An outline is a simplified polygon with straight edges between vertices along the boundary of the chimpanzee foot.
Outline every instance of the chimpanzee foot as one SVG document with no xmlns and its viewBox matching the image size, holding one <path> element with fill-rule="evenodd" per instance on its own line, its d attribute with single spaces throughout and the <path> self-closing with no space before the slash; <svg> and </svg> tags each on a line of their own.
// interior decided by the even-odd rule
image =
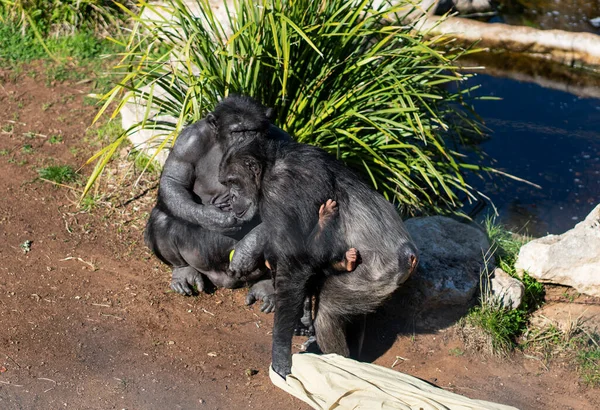
<svg viewBox="0 0 600 410">
<path fill-rule="evenodd" d="M 357 249 L 355 248 L 351 248 L 346 252 L 345 257 L 345 267 L 346 271 L 351 272 L 355 270 L 357 266 L 360 262 L 360 255 Z"/>
<path fill-rule="evenodd" d="M 316 336 L 312 335 L 301 345 L 301 346 L 300 350 L 304 352 L 311 351 L 309 352 L 317 351 L 319 350 L 316 343 L 317 341 Z"/>
<path fill-rule="evenodd" d="M 275 290 L 271 279 L 265 279 L 254 284 L 251 288 L 246 297 L 246 305 L 250 305 L 259 300 L 263 302 L 263 303 L 260 309 L 262 312 L 269 313 L 273 312 L 275 308 Z"/>
<path fill-rule="evenodd" d="M 327 223 L 337 214 L 337 203 L 329 198 L 325 204 L 321 204 L 319 211 L 319 226 L 321 231 Z"/>
<path fill-rule="evenodd" d="M 311 326 L 308 326 L 301 322 L 298 322 L 294 330 L 294 335 L 297 336 L 303 336 L 312 337 L 315 335 L 315 331 L 314 326 L 310 325 Z"/>
<path fill-rule="evenodd" d="M 350 248 L 345 254 L 343 259 L 340 261 L 332 264 L 333 269 L 340 272 L 351 272 L 355 270 L 357 266 L 361 263 L 360 252 L 355 248 Z"/>
<path fill-rule="evenodd" d="M 192 267 L 190 266 L 173 268 L 171 284 L 170 286 L 172 290 L 180 294 L 190 296 L 197 292 L 202 292 L 204 289 L 204 280 L 201 273 Z"/>
</svg>

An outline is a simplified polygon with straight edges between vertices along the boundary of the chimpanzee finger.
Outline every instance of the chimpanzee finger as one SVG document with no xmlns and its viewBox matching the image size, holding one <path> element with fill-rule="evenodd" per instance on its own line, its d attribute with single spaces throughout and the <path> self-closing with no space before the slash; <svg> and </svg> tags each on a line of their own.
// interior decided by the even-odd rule
<svg viewBox="0 0 600 410">
<path fill-rule="evenodd" d="M 249 306 L 256 302 L 257 299 L 256 299 L 255 295 L 251 292 L 249 292 L 246 297 L 245 303 Z"/>
<path fill-rule="evenodd" d="M 186 290 L 186 289 L 181 282 L 175 282 L 171 284 L 171 289 L 177 293 L 184 295 L 188 295 L 188 297 L 191 293 L 191 290 Z"/>
<path fill-rule="evenodd" d="M 180 289 L 183 291 L 180 293 L 186 294 L 184 295 L 190 296 L 193 294 L 193 290 L 189 283 L 187 281 L 184 281 L 180 282 Z"/>
<path fill-rule="evenodd" d="M 203 292 L 204 288 L 204 282 L 201 276 L 196 277 L 195 282 L 194 284 L 198 292 Z"/>
<path fill-rule="evenodd" d="M 270 313 L 274 311 L 275 305 L 273 298 L 267 297 L 266 296 L 263 300 L 263 303 L 260 310 L 265 313 Z"/>
</svg>

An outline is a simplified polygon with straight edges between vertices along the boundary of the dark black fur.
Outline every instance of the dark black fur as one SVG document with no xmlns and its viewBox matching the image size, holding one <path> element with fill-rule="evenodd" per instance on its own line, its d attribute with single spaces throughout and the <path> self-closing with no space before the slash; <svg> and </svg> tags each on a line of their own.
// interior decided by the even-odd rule
<svg viewBox="0 0 600 410">
<path fill-rule="evenodd" d="M 262 241 L 260 227 L 245 237 L 250 230 L 258 225 L 258 217 L 251 220 L 239 220 L 231 208 L 229 189 L 218 182 L 218 169 L 223 155 L 229 146 L 260 135 L 280 140 L 291 139 L 287 134 L 270 123 L 271 112 L 248 97 L 233 96 L 225 99 L 204 119 L 185 128 L 178 137 L 165 163 L 161 177 L 157 203 L 150 216 L 145 232 L 145 243 L 161 260 L 173 268 L 171 288 L 180 294 L 191 295 L 195 286 L 200 292 L 205 288 L 204 276 L 208 277 L 216 287 L 234 288 L 257 279 L 265 273 L 257 268 L 262 256 Z M 247 301 L 252 302 L 256 299 L 271 300 L 262 309 L 272 310 L 272 288 L 269 292 L 269 281 L 251 290 Z M 232 265 L 236 271 L 245 273 L 243 280 L 228 274 L 229 253 L 235 247 L 236 251 Z"/>
<path fill-rule="evenodd" d="M 316 294 L 318 302 L 315 323 L 317 341 L 322 352 L 349 355 L 345 326 L 357 316 L 372 312 L 408 278 L 417 264 L 417 251 L 394 206 L 360 180 L 354 173 L 324 151 L 312 146 L 290 142 L 278 142 L 256 138 L 231 148 L 221 162 L 220 181 L 231 187 L 233 210 L 245 220 L 252 220 L 257 209 L 267 231 L 266 258 L 276 266 L 275 284 L 276 294 L 275 321 L 273 333 L 273 369 L 284 378 L 291 370 L 291 339 L 295 325 L 302 314 L 304 301 L 307 295 Z M 328 267 L 352 247 L 359 249 L 362 262 L 353 272 L 333 273 Z M 337 217 L 326 227 L 323 234 L 315 237 L 319 206 L 329 199 L 337 201 L 339 208 Z"/>
</svg>

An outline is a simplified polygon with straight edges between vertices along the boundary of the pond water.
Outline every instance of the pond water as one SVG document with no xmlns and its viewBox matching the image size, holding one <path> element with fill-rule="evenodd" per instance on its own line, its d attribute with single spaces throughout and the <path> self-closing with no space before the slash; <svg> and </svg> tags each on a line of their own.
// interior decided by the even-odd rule
<svg viewBox="0 0 600 410">
<path fill-rule="evenodd" d="M 600 200 L 600 98 L 580 97 L 569 92 L 544 87 L 531 82 L 481 74 L 470 80 L 470 84 L 482 84 L 475 94 L 501 97 L 501 101 L 474 100 L 474 107 L 491 131 L 490 138 L 480 146 L 490 158 L 484 159 L 485 164 L 527 180 L 542 187 L 537 188 L 527 184 L 494 176 L 486 179 L 471 178 L 470 183 L 492 199 L 499 212 L 499 221 L 511 228 L 535 236 L 540 236 L 550 233 L 563 233 L 585 217 Z M 600 96 L 600 79 L 585 82 L 585 94 Z M 567 85 L 550 81 L 559 88 L 568 89 Z M 492 209 L 489 205 L 486 210 L 477 214 L 478 218 Z M 543 79 L 536 82 L 545 84 Z"/>
<path fill-rule="evenodd" d="M 544 29 L 559 29 L 569 31 L 600 33 L 600 0 L 500 0 L 500 5 L 498 9 L 498 15 L 491 20 L 513 25 L 521 25 Z"/>
</svg>

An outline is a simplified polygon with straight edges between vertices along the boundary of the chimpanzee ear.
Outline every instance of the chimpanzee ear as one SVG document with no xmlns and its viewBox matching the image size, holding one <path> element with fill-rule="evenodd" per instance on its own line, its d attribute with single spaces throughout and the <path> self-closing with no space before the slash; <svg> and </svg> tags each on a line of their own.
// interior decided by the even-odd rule
<svg viewBox="0 0 600 410">
<path fill-rule="evenodd" d="M 246 158 L 244 162 L 246 166 L 255 176 L 259 175 L 261 171 L 261 167 L 258 161 L 254 158 Z"/>
<path fill-rule="evenodd" d="M 267 108 L 265 114 L 268 120 L 272 122 L 275 118 L 275 112 L 273 108 Z"/>
<path fill-rule="evenodd" d="M 217 120 L 216 116 L 212 113 L 208 113 L 208 114 L 206 117 L 208 124 L 215 128 L 217 127 Z"/>
</svg>

